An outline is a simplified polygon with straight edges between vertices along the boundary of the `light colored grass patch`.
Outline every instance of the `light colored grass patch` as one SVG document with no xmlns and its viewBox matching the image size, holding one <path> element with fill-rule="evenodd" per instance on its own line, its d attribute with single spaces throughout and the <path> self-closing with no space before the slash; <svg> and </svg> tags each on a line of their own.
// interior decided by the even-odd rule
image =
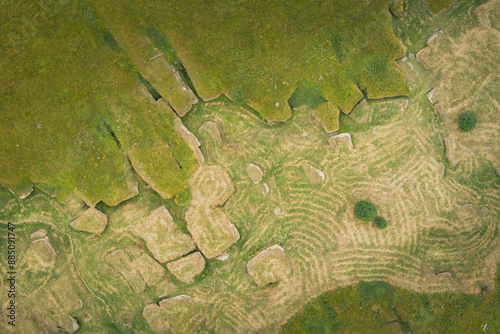
<svg viewBox="0 0 500 334">
<path fill-rule="evenodd" d="M 57 254 L 53 247 L 50 243 L 48 237 L 44 237 L 44 238 L 32 241 L 29 246 L 26 255 L 29 267 L 35 270 L 45 270 L 54 266 Z"/>
<path fill-rule="evenodd" d="M 205 268 L 205 260 L 199 251 L 186 256 L 171 262 L 167 263 L 167 268 L 180 280 L 186 283 L 192 283 L 195 276 L 199 275 Z"/>
<path fill-rule="evenodd" d="M 263 173 L 260 167 L 254 164 L 250 163 L 247 167 L 246 170 L 250 178 L 254 184 L 258 184 L 262 179 L 263 175 Z"/>
<path fill-rule="evenodd" d="M 165 274 L 165 270 L 159 263 L 146 253 L 143 254 L 135 258 L 132 262 L 132 266 L 138 270 L 145 283 L 149 286 L 153 286 L 157 283 L 163 278 Z"/>
<path fill-rule="evenodd" d="M 251 275 L 258 286 L 262 286 L 280 281 L 290 273 L 290 268 L 283 248 L 278 245 L 274 245 L 260 252 L 248 262 L 247 269 L 250 275 Z"/>
<path fill-rule="evenodd" d="M 218 208 L 205 205 L 196 204 L 192 204 L 186 214 L 187 225 L 189 231 L 202 253 L 209 259 L 213 258 L 219 255 L 237 241 L 238 241 L 240 236 L 235 226 L 231 223 L 227 214 Z"/>
<path fill-rule="evenodd" d="M 148 248 L 156 259 L 161 263 L 171 261 L 195 249 L 194 243 L 190 235 L 182 233 L 180 229 L 175 224 L 171 215 L 166 208 L 162 206 L 156 209 L 148 216 L 144 218 L 133 227 L 133 233 L 145 240 Z"/>
<path fill-rule="evenodd" d="M 458 37 L 452 37 L 443 33 L 435 35 L 430 44 L 419 53 L 419 58 L 426 68 L 431 71 L 432 83 L 435 87 L 432 91 L 432 100 L 435 106 L 442 116 L 445 124 L 446 144 L 446 153 L 450 163 L 454 167 L 462 161 L 467 165 L 479 155 L 492 162 L 496 170 L 500 174 L 500 147 L 497 142 L 500 135 L 499 107 L 500 95 L 498 87 L 500 87 L 500 65 L 498 61 L 498 55 L 500 51 L 500 31 L 496 25 L 498 20 L 495 16 L 500 10 L 500 1 L 492 0 L 478 7 L 476 11 L 479 21 L 479 26 L 469 30 Z M 458 126 L 458 116 L 465 112 L 474 112 L 478 117 L 478 122 L 476 128 L 469 132 L 462 132 Z"/>
<path fill-rule="evenodd" d="M 194 203 L 205 203 L 208 205 L 220 205 L 224 204 L 234 191 L 234 187 L 226 171 L 219 166 L 213 165 L 202 165 L 195 171 L 189 179 L 189 184 L 191 188 Z"/>
<path fill-rule="evenodd" d="M 141 293 L 146 289 L 146 285 L 143 280 L 140 274 L 137 270 L 132 264 L 128 255 L 124 250 L 119 249 L 112 252 L 105 257 L 106 261 L 117 271 L 122 275 L 131 287 L 136 293 Z"/>
<path fill-rule="evenodd" d="M 226 171 L 218 165 L 201 165 L 192 175 L 189 180 L 191 187 L 193 199 L 186 215 L 187 226 L 190 233 L 204 256 L 210 259 L 219 255 L 239 239 L 240 235 L 236 228 L 230 221 L 225 212 L 215 206 L 224 204 L 234 191 L 234 187 Z"/>
<path fill-rule="evenodd" d="M 69 224 L 73 229 L 77 230 L 91 233 L 100 234 L 105 230 L 107 223 L 107 216 L 103 213 L 96 209 L 92 207 L 85 211 L 82 215 Z"/>
<path fill-rule="evenodd" d="M 204 319 L 204 315 L 202 309 L 202 305 L 189 296 L 185 295 L 180 295 L 172 298 L 160 301 L 159 305 L 153 304 L 146 306 L 142 314 L 154 332 L 162 332 L 169 329 L 176 334 L 186 334 L 191 333 L 196 330 L 196 329 Z"/>
</svg>

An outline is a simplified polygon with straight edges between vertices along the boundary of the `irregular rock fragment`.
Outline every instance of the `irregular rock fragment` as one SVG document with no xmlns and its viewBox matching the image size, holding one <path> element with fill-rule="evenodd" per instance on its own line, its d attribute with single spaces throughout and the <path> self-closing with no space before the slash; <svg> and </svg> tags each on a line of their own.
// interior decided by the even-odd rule
<svg viewBox="0 0 500 334">
<path fill-rule="evenodd" d="M 79 328 L 78 321 L 77 323 L 76 319 L 68 315 L 69 320 L 67 324 L 62 324 L 64 325 L 60 327 L 69 333 L 73 333 L 77 331 Z"/>
<path fill-rule="evenodd" d="M 259 166 L 251 163 L 247 166 L 246 170 L 250 177 L 250 178 L 254 184 L 258 184 L 262 179 L 263 175 L 263 173 Z"/>
<path fill-rule="evenodd" d="M 250 275 L 251 275 L 258 286 L 262 286 L 282 280 L 287 275 L 290 273 L 290 268 L 283 248 L 278 245 L 274 245 L 257 254 L 257 255 L 248 262 L 247 269 Z"/>
<path fill-rule="evenodd" d="M 169 279 L 165 279 L 155 285 L 155 292 L 157 296 L 161 298 L 170 295 L 174 294 L 177 290 L 177 288 Z"/>
<path fill-rule="evenodd" d="M 131 287 L 136 293 L 140 293 L 144 291 L 146 287 L 146 285 L 138 271 L 133 267 L 129 257 L 123 249 L 119 249 L 112 252 L 106 256 L 105 260 L 116 270 L 123 276 Z"/>
<path fill-rule="evenodd" d="M 319 105 L 313 112 L 313 116 L 319 121 L 325 132 L 329 133 L 337 131 L 339 128 L 339 119 L 340 111 L 338 107 L 331 103 L 326 102 Z"/>
<path fill-rule="evenodd" d="M 198 205 L 192 205 L 186 213 L 186 217 L 188 229 L 199 248 L 206 257 L 210 259 L 217 256 L 227 249 L 238 240 L 240 236 L 235 226 L 230 222 L 229 218 L 224 212 L 217 208 L 205 205 L 196 204 Z"/>
<path fill-rule="evenodd" d="M 211 139 L 217 143 L 221 145 L 222 141 L 218 124 L 210 121 L 206 121 L 208 122 L 205 122 L 200 126 L 198 130 L 200 133 L 203 132 L 207 132 Z"/>
<path fill-rule="evenodd" d="M 173 332 L 177 334 L 185 334 L 194 332 L 204 319 L 203 305 L 187 295 L 180 295 L 172 298 L 160 301 L 159 305 L 155 304 L 151 304 L 145 307 L 143 311 L 143 315 L 149 325 L 154 332 L 164 332 L 170 329 Z"/>
<path fill-rule="evenodd" d="M 190 235 L 182 233 L 180 229 L 175 224 L 172 217 L 166 208 L 162 206 L 153 211 L 150 215 L 140 221 L 133 229 L 133 233 L 145 240 L 148 248 L 152 253 L 156 260 L 162 263 L 174 260 L 185 254 L 195 249 L 194 243 Z"/>
<path fill-rule="evenodd" d="M 193 152 L 194 156 L 200 164 L 204 161 L 204 157 L 200 149 L 201 144 L 197 137 L 186 128 L 179 117 L 174 117 L 174 127 L 176 131 L 180 134 L 187 143 Z"/>
<path fill-rule="evenodd" d="M 348 148 L 352 149 L 353 147 L 351 136 L 349 133 L 341 133 L 341 134 L 333 136 L 329 138 L 329 145 L 332 147 L 339 146 L 339 145 L 348 147 Z"/>
<path fill-rule="evenodd" d="M 320 170 L 315 168 L 309 164 L 306 163 L 302 165 L 303 170 L 307 178 L 311 183 L 316 184 L 322 183 L 325 179 L 325 174 Z"/>
<path fill-rule="evenodd" d="M 458 157 L 456 153 L 457 145 L 455 136 L 444 137 L 444 139 L 446 150 L 446 157 L 449 162 L 451 167 L 454 168 L 459 164 L 461 160 L 459 156 Z"/>
<path fill-rule="evenodd" d="M 39 270 L 43 270 L 50 267 L 54 267 L 56 257 L 57 255 L 54 249 L 50 243 L 48 238 L 44 236 L 44 238 L 32 241 L 29 246 L 26 254 L 26 258 L 29 266 L 32 269 Z"/>
<path fill-rule="evenodd" d="M 227 253 L 223 253 L 216 257 L 217 260 L 222 261 L 227 261 L 225 260 L 229 259 L 229 254 Z"/>
<path fill-rule="evenodd" d="M 209 205 L 223 205 L 234 191 L 234 187 L 228 174 L 222 167 L 215 165 L 202 165 L 193 173 L 189 180 L 189 184 L 192 190 L 193 201 L 197 203 L 203 202 Z"/>
<path fill-rule="evenodd" d="M 191 254 L 176 260 L 167 264 L 167 268 L 180 280 L 186 283 L 192 283 L 195 277 L 203 271 L 205 267 L 205 260 L 199 251 Z"/>
<path fill-rule="evenodd" d="M 192 204 L 186 214 L 187 228 L 201 251 L 206 258 L 214 258 L 230 247 L 234 243 L 240 238 L 239 233 L 234 225 L 229 221 L 229 217 L 220 209 L 215 206 L 225 204 L 225 202 L 234 191 L 234 188 L 228 174 L 219 166 L 214 165 L 212 166 L 202 165 L 198 169 L 190 178 L 189 183 L 191 187 L 193 196 Z"/>
<path fill-rule="evenodd" d="M 30 235 L 30 239 L 39 239 L 45 237 L 47 235 L 47 231 L 44 229 L 40 229 L 34 232 Z"/>
<path fill-rule="evenodd" d="M 104 231 L 107 224 L 107 216 L 100 211 L 92 207 L 88 208 L 83 214 L 72 222 L 69 224 L 72 228 L 77 230 L 91 233 L 100 234 Z"/>
</svg>

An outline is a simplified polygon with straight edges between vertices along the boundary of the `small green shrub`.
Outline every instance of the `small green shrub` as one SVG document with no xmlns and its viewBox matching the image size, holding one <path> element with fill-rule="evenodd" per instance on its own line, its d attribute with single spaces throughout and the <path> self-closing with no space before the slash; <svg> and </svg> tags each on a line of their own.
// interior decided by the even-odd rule
<svg viewBox="0 0 500 334">
<path fill-rule="evenodd" d="M 385 229 L 388 225 L 388 224 L 385 218 L 379 216 L 375 218 L 374 221 L 375 226 L 380 229 Z"/>
<path fill-rule="evenodd" d="M 474 113 L 470 112 L 465 112 L 461 114 L 460 114 L 458 118 L 458 124 L 461 130 L 466 132 L 469 131 L 473 130 L 476 126 L 477 121 L 478 119 L 476 115 Z"/>
<path fill-rule="evenodd" d="M 317 108 L 320 104 L 327 101 L 322 97 L 322 88 L 316 85 L 312 85 L 306 82 L 301 82 L 296 89 L 293 94 L 289 97 L 288 103 L 291 108 L 297 108 L 306 105 L 313 109 Z"/>
<path fill-rule="evenodd" d="M 356 202 L 354 208 L 354 213 L 358 219 L 367 222 L 374 220 L 374 219 L 377 215 L 377 210 L 374 204 L 370 202 L 364 200 Z"/>
</svg>

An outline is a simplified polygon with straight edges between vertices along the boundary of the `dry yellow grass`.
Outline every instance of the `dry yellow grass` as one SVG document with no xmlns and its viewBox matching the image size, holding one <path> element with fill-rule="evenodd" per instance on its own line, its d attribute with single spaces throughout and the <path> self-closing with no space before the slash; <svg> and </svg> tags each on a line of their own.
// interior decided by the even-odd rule
<svg viewBox="0 0 500 334">
<path fill-rule="evenodd" d="M 219 255 L 237 241 L 240 237 L 239 233 L 235 227 L 230 221 L 226 213 L 216 206 L 224 204 L 229 197 L 234 192 L 234 188 L 228 175 L 221 166 L 210 165 L 201 165 L 193 174 L 188 181 L 191 187 L 193 199 L 186 215 L 187 226 L 190 233 L 204 256 L 210 259 Z"/>
<path fill-rule="evenodd" d="M 500 0 L 491 0 L 478 8 L 476 12 L 479 19 L 479 26 L 469 30 L 458 38 L 454 38 L 443 33 L 435 34 L 429 40 L 429 46 L 419 52 L 418 57 L 425 67 L 431 71 L 434 87 L 430 94 L 429 98 L 439 111 L 445 123 L 446 138 L 446 153 L 451 166 L 454 167 L 462 162 L 469 164 L 479 155 L 492 162 L 500 175 L 500 147 L 497 142 L 500 135 L 500 123 L 499 119 L 500 107 L 500 93 L 498 89 L 500 85 L 500 65 L 498 61 L 498 55 L 500 51 L 500 33 L 497 16 L 500 9 Z M 459 114 L 465 112 L 474 112 L 479 118 L 476 128 L 469 132 L 464 132 L 459 129 L 457 120 Z"/>
</svg>

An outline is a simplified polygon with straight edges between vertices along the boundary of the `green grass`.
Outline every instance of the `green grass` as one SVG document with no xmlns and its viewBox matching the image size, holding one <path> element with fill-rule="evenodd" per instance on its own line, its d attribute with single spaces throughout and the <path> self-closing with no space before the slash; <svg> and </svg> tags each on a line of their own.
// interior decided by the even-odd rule
<svg viewBox="0 0 500 334">
<path fill-rule="evenodd" d="M 306 105 L 311 108 L 315 109 L 322 103 L 327 101 L 321 96 L 322 90 L 321 86 L 314 86 L 307 83 L 300 83 L 297 88 L 288 100 L 288 104 L 289 104 L 291 108 L 297 108 Z"/>
<path fill-rule="evenodd" d="M 119 13 L 97 14 L 84 5 L 68 4 L 63 10 L 50 9 L 52 18 L 25 30 L 26 22 L 9 22 L 10 31 L 3 38 L 0 61 L 5 112 L 1 113 L 0 132 L 7 139 L 0 148 L 0 182 L 22 192 L 34 182 L 43 182 L 23 201 L 14 198 L 6 188 L 0 186 L 0 222 L 17 221 L 21 274 L 28 279 L 20 281 L 20 305 L 43 318 L 48 310 L 65 317 L 58 308 L 45 306 L 46 294 L 58 278 L 71 278 L 64 290 L 76 292 L 85 307 L 69 313 L 79 321 L 81 333 L 109 332 L 146 333 L 152 331 L 141 314 L 145 305 L 185 293 L 205 303 L 192 314 L 207 320 L 198 327 L 200 333 L 277 332 L 284 322 L 283 332 L 339 332 L 380 333 L 399 330 L 428 333 L 480 332 L 485 323 L 498 331 L 498 291 L 493 289 L 486 267 L 498 239 L 498 179 L 493 164 L 480 156 L 442 175 L 444 122 L 425 96 L 434 82 L 417 61 L 399 62 L 413 88 L 407 106 L 404 98 L 363 101 L 349 116 L 342 112 L 339 132 L 351 133 L 356 148 L 328 146 L 329 136 L 310 115 L 311 108 L 324 99 L 345 111 L 362 95 L 356 83 L 366 90 L 365 98 L 374 95 L 378 85 L 370 86 L 370 77 L 381 78 L 380 84 L 392 90 L 383 74 L 389 71 L 399 44 L 393 43 L 387 1 L 372 2 L 370 12 L 354 6 L 342 14 L 330 11 L 347 2 L 332 2 L 332 7 L 309 4 L 297 11 L 292 3 L 259 4 L 252 22 L 245 8 L 189 2 L 177 5 L 152 1 L 133 4 L 122 17 L 153 44 L 148 56 L 161 49 L 170 65 L 184 66 L 203 97 L 226 92 L 237 104 L 224 97 L 201 103 L 183 118 L 184 125 L 200 139 L 207 164 L 220 166 L 228 173 L 236 191 L 221 208 L 238 230 L 241 238 L 229 248 L 227 261 L 208 259 L 202 273 L 190 285 L 179 281 L 166 269 L 165 278 L 176 286 L 162 298 L 154 286 L 137 295 L 122 276 L 105 263 L 107 253 L 123 248 L 133 260 L 145 253 L 152 256 L 143 239 L 130 232 L 142 214 L 163 205 L 172 213 L 175 225 L 188 234 L 186 215 L 193 201 L 184 181 L 196 165 L 184 142 L 172 130 L 174 113 L 155 105 L 140 76 L 160 92 L 154 80 L 139 68 L 127 40 L 112 21 Z M 422 2 L 410 2 L 406 19 L 394 19 L 392 26 L 412 52 L 419 50 L 442 23 L 453 35 L 474 25 L 474 18 L 467 12 L 480 2 L 457 0 L 450 9 L 433 16 Z M 246 269 L 247 261 L 272 244 L 282 245 L 294 271 L 279 282 L 259 289 Z M 92 202 L 104 198 L 96 207 L 108 216 L 108 225 L 100 237 L 76 231 L 68 224 L 86 208 L 77 198 L 73 206 L 48 196 L 55 192 L 61 200 L 76 188 L 79 195 Z M 43 226 L 58 255 L 55 267 L 47 273 L 30 271 L 24 260 L 30 234 Z M 361 198 L 368 198 L 391 224 L 384 230 L 355 220 L 351 205 Z M 308 82 L 309 89 L 298 90 L 291 103 L 298 107 L 286 123 L 271 125 L 260 120 L 248 102 L 270 121 L 281 116 L 264 105 L 281 97 L 286 107 L 296 88 L 294 83 Z M 422 294 L 388 285 L 388 281 L 428 291 L 454 288 L 475 291 L 487 285 L 486 298 L 459 293 Z M 305 163 L 326 173 L 324 182 L 311 184 L 301 167 Z M 45 20 L 33 14 L 47 12 L 30 3 L 12 6 L 19 17 L 23 10 L 34 20 Z M 129 181 L 139 183 L 139 195 L 115 206 Z M 264 174 L 260 184 L 252 183 L 246 171 L 249 162 L 260 166 Z M 470 203 L 477 209 L 488 207 L 470 221 L 459 212 L 460 206 Z M 219 125 L 221 141 L 199 127 L 208 120 Z M 325 56 L 334 56 L 331 76 L 319 79 Z M 450 271 L 450 281 L 433 281 L 435 273 Z M 357 48 L 369 31 L 376 35 L 363 50 Z M 326 288 L 360 281 L 323 294 Z M 175 199 L 164 199 L 167 190 L 177 194 Z M 50 114 L 57 118 L 45 123 L 43 117 Z M 254 59 L 249 49 L 261 51 Z M 105 163 L 92 160 L 97 153 Z M 0 249 L 5 247 L 5 238 L 0 238 Z M 332 19 L 346 21 L 334 25 Z M 172 166 L 180 162 L 182 171 Z M 243 57 L 249 62 L 235 63 Z"/>
<path fill-rule="evenodd" d="M 477 17 L 473 14 L 476 7 L 486 2 L 488 0 L 455 0 L 448 10 L 444 10 L 438 13 L 432 13 L 428 5 L 421 1 L 406 1 L 406 17 L 402 20 L 393 20 L 393 30 L 396 37 L 402 41 L 407 48 L 407 52 L 416 54 L 420 50 L 426 46 L 426 42 L 431 35 L 440 30 L 454 37 L 458 36 L 477 24 Z M 433 4 L 441 3 L 444 4 L 451 2 L 448 0 L 432 0 Z"/>
<path fill-rule="evenodd" d="M 164 43 L 166 38 L 161 37 L 157 45 L 171 45 L 187 70 L 198 93 L 205 99 L 210 99 L 224 93 L 237 101 L 243 100 L 269 121 L 281 121 L 289 118 L 290 112 L 287 101 L 303 82 L 309 82 L 325 100 L 347 112 L 354 106 L 361 96 L 357 84 L 367 90 L 369 97 L 379 97 L 410 93 L 394 60 L 402 55 L 403 51 L 390 29 L 392 18 L 388 9 L 388 1 L 350 4 L 346 1 L 299 5 L 282 1 L 271 3 L 235 5 L 229 1 L 215 4 L 186 1 L 181 4 L 140 1 L 134 4 L 134 15 L 148 18 L 150 26 L 154 26 L 153 39 L 162 34 L 166 35 L 170 43 Z M 226 15 L 219 13 L 223 7 Z M 183 23 L 189 21 L 193 23 L 188 26 Z"/>
<path fill-rule="evenodd" d="M 357 284 L 332 290 L 313 299 L 283 325 L 280 333 L 336 333 L 353 332 L 362 333 L 389 332 L 388 327 L 394 323 L 398 323 L 404 333 L 477 333 L 481 332 L 486 324 L 490 333 L 494 333 L 500 330 L 500 266 L 497 271 L 495 289 L 488 289 L 484 297 L 459 293 L 441 293 L 429 294 L 419 293 L 394 287 L 384 282 L 361 282 Z"/>
<path fill-rule="evenodd" d="M 454 1 L 455 0 L 426 0 L 427 3 L 432 11 L 436 13 L 444 9 L 449 8 Z"/>
</svg>

